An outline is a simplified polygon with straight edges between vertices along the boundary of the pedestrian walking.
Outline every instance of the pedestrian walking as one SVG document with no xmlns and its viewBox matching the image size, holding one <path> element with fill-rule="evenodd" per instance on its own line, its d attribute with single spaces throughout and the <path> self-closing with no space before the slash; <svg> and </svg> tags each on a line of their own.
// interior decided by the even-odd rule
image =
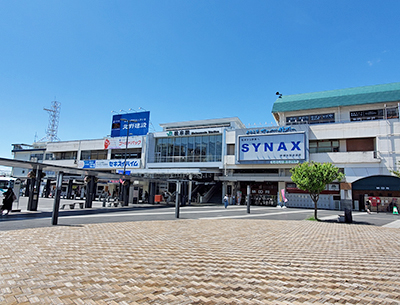
<svg viewBox="0 0 400 305">
<path fill-rule="evenodd" d="M 366 200 L 365 207 L 366 212 L 369 214 L 371 214 L 370 208 L 371 206 L 371 202 L 368 198 L 368 200 Z"/>
<path fill-rule="evenodd" d="M 227 194 L 226 194 L 223 199 L 224 205 L 226 209 L 229 203 L 229 199 Z"/>
<path fill-rule="evenodd" d="M 8 215 L 9 213 L 12 209 L 12 204 L 16 199 L 16 197 L 12 189 L 12 188 L 9 187 L 5 193 L 3 194 L 4 198 L 3 200 L 3 204 L 1 208 L 1 214 L 4 215 Z"/>
</svg>

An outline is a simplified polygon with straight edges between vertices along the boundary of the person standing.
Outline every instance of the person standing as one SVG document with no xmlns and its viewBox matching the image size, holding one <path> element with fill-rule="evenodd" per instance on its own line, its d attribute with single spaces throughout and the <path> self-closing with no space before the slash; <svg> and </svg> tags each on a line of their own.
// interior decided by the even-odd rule
<svg viewBox="0 0 400 305">
<path fill-rule="evenodd" d="M 365 209 L 368 214 L 371 214 L 370 208 L 371 206 L 371 201 L 368 199 L 365 204 Z"/>
<path fill-rule="evenodd" d="M 229 199 L 227 194 L 226 194 L 223 199 L 224 205 L 226 209 L 229 203 Z"/>
<path fill-rule="evenodd" d="M 2 215 L 8 215 L 9 213 L 12 209 L 12 204 L 16 199 L 16 197 L 12 189 L 12 188 L 9 187 L 5 193 L 3 194 L 4 198 L 3 200 L 3 204 L 1 208 Z"/>
</svg>

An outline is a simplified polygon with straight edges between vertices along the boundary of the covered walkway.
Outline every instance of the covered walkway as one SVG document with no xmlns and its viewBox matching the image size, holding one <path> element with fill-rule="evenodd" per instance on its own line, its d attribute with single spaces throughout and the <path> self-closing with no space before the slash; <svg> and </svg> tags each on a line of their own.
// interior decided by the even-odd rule
<svg viewBox="0 0 400 305">
<path fill-rule="evenodd" d="M 87 208 L 91 208 L 95 193 L 95 180 L 99 179 L 120 180 L 121 178 L 129 181 L 130 177 L 111 173 L 93 170 L 75 168 L 43 163 L 10 159 L 4 158 L 0 158 L 0 166 L 22 168 L 30 170 L 30 174 L 28 174 L 28 179 L 30 179 L 31 191 L 29 194 L 28 207 L 28 211 L 36 211 L 38 206 L 39 198 L 40 200 L 39 193 L 42 175 L 45 171 L 51 171 L 56 173 L 56 191 L 54 195 L 54 202 L 52 220 L 52 225 L 57 225 L 58 221 L 58 214 L 60 206 L 60 201 L 63 177 L 79 177 L 86 180 L 87 184 L 84 207 Z M 124 201 L 127 201 L 127 187 L 125 187 L 124 194 Z"/>
</svg>

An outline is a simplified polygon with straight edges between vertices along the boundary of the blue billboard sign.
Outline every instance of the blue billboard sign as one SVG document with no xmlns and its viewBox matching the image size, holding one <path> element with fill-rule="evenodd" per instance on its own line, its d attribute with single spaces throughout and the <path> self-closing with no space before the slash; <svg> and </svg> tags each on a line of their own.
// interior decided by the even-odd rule
<svg viewBox="0 0 400 305">
<path fill-rule="evenodd" d="M 129 126 L 129 135 L 147 135 L 149 128 L 149 122 L 150 112 L 146 111 L 147 112 L 139 112 L 126 114 L 122 114 L 114 115 L 112 121 L 111 133 L 111 137 L 120 137 L 127 136 L 128 128 Z"/>
<path fill-rule="evenodd" d="M 305 133 L 301 132 L 297 133 L 271 134 L 264 135 L 246 136 L 239 136 L 238 162 L 261 162 L 274 164 L 277 163 L 299 163 L 305 161 L 306 157 L 306 140 Z"/>
</svg>

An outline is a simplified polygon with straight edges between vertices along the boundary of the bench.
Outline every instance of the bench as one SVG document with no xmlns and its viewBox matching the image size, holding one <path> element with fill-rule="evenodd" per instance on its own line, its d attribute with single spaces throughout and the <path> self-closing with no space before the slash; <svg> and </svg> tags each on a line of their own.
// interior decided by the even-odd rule
<svg viewBox="0 0 400 305">
<path fill-rule="evenodd" d="M 108 201 L 109 202 L 108 207 L 115 206 L 113 207 L 118 207 L 118 206 L 120 203 L 122 207 L 123 206 L 123 202 L 122 201 L 120 202 L 118 198 L 119 197 L 114 197 L 116 198 L 109 198 Z M 103 203 L 103 208 L 105 205 L 105 200 Z"/>
<path fill-rule="evenodd" d="M 74 209 L 75 207 L 75 205 L 79 205 L 79 206 L 82 210 L 84 206 L 84 203 L 82 202 L 73 202 L 75 203 L 71 203 L 63 204 L 60 209 L 64 209 L 66 207 L 64 206 L 68 206 L 71 208 L 69 209 Z"/>
</svg>

